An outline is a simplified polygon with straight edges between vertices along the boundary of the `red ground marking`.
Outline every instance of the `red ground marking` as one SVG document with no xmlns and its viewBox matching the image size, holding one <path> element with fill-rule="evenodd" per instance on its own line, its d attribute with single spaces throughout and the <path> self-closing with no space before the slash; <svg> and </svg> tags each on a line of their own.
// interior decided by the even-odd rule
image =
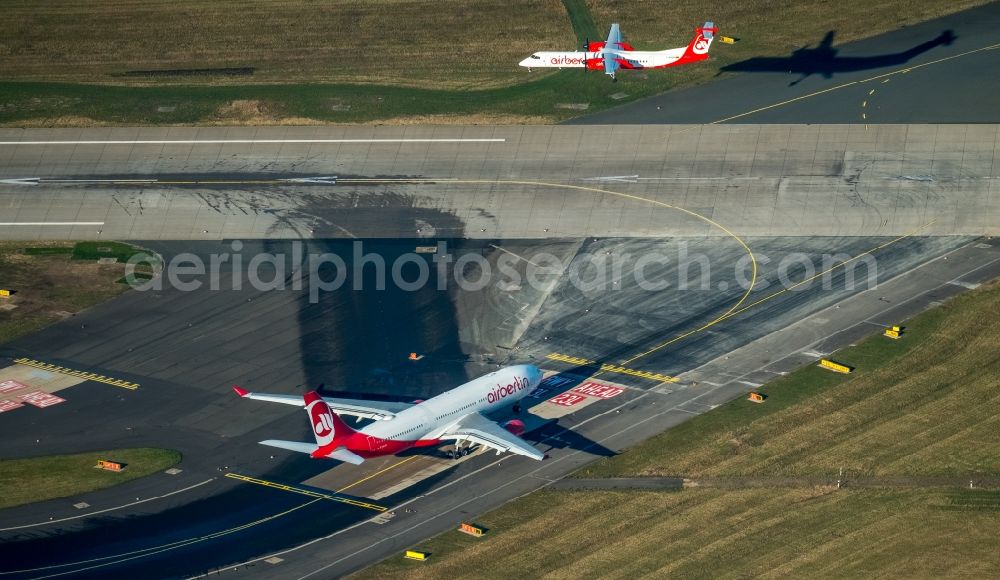
<svg viewBox="0 0 1000 580">
<path fill-rule="evenodd" d="M 23 406 L 23 404 L 19 402 L 11 400 L 0 400 L 0 413 L 12 410 Z"/>
<path fill-rule="evenodd" d="M 571 393 L 576 393 L 598 397 L 604 399 L 608 399 L 619 395 L 623 393 L 624 389 L 605 384 L 591 381 L 578 386 L 569 391 Z"/>
<path fill-rule="evenodd" d="M 584 395 L 571 392 L 565 392 L 549 400 L 550 403 L 565 406 L 573 406 L 585 400 L 587 397 Z"/>
<path fill-rule="evenodd" d="M 29 388 L 28 386 L 13 380 L 8 380 L 6 381 L 0 382 L 0 394 L 5 393 L 11 392 L 16 390 Z"/>
<path fill-rule="evenodd" d="M 25 403 L 30 404 L 39 408 L 44 408 L 64 402 L 66 400 L 57 396 L 41 391 L 35 391 L 18 396 L 20 397 L 17 398 Z"/>
</svg>

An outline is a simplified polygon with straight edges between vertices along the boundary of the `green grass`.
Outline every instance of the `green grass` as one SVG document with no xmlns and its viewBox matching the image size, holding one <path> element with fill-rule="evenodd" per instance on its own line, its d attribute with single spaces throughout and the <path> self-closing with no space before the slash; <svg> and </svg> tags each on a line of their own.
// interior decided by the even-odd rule
<svg viewBox="0 0 1000 580">
<path fill-rule="evenodd" d="M 236 8 L 232 1 L 162 3 L 60 0 L 44 4 L 18 0 L 5 7 L 9 33 L 0 40 L 0 68 L 6 72 L 0 86 L 0 126 L 48 126 L 412 122 L 516 123 L 561 121 L 581 113 L 555 107 L 560 103 L 588 103 L 590 112 L 673 89 L 712 81 L 724 65 L 758 56 L 788 55 L 797 47 L 816 44 L 827 30 L 836 29 L 838 43 L 873 35 L 980 4 L 986 0 L 889 0 L 876 4 L 862 0 L 810 3 L 776 0 L 713 4 L 698 0 L 669 3 L 634 0 L 626 2 L 528 1 L 477 3 L 474 10 L 464 2 L 349 2 L 320 5 L 304 0 L 241 6 L 255 17 L 234 19 L 223 16 Z M 602 39 L 612 21 L 620 21 L 626 40 L 641 50 L 684 46 L 690 39 L 695 26 L 713 17 L 723 33 L 742 38 L 736 45 L 715 45 L 709 62 L 661 71 L 623 72 L 614 85 L 604 75 L 577 69 L 529 73 L 516 65 L 520 59 L 537 50 L 572 50 L 585 38 Z M 253 65 L 258 71 L 251 77 L 121 77 L 123 70 L 228 67 Z M 625 92 L 625 102 L 609 98 Z"/>
<path fill-rule="evenodd" d="M 63 243 L 29 246 L 15 242 L 0 242 L 0 279 L 4 288 L 16 291 L 13 297 L 0 299 L 15 308 L 0 310 L 0 344 L 35 331 L 122 293 L 129 288 L 115 282 L 124 274 L 125 264 L 121 263 L 101 265 L 91 261 L 101 257 L 114 257 L 122 261 L 137 250 L 128 245 L 111 242 L 90 242 L 73 245 Z M 111 248 L 108 254 L 97 250 L 103 247 Z"/>
<path fill-rule="evenodd" d="M 0 508 L 4 508 L 57 498 L 69 497 L 116 485 L 164 470 L 180 462 L 181 454 L 175 450 L 151 448 L 135 448 L 91 452 L 71 455 L 48 456 L 20 459 L 0 459 Z M 99 458 L 127 464 L 125 470 L 117 473 L 94 468 Z"/>
<path fill-rule="evenodd" d="M 103 258 L 115 258 L 120 262 L 127 262 L 132 256 L 146 252 L 131 245 L 117 242 L 77 242 L 72 250 L 72 260 L 95 260 Z"/>
<path fill-rule="evenodd" d="M 766 489 L 689 488 L 679 492 L 619 491 L 543 491 L 530 494 L 475 520 L 492 531 L 479 541 L 452 530 L 415 546 L 432 553 L 430 562 L 418 564 L 394 557 L 356 575 L 361 578 L 506 577 L 513 568 L 525 576 L 634 578 L 643 575 L 686 577 L 998 577 L 1000 566 L 995 539 L 1000 533 L 1000 491 L 995 489 L 923 488 L 899 489 L 850 489 L 831 486 Z M 906 322 L 904 339 L 894 341 L 877 334 L 831 357 L 858 368 L 848 377 L 809 366 L 759 389 L 770 396 L 763 405 L 738 399 L 677 426 L 612 458 L 597 461 L 576 473 L 583 477 L 652 476 L 728 477 L 836 475 L 842 466 L 848 476 L 902 476 L 917 484 L 921 475 L 963 478 L 1000 475 L 1000 345 L 1000 283 L 993 282 Z"/>
<path fill-rule="evenodd" d="M 792 577 L 797 578 L 891 577 L 898 578 L 965 577 L 987 578 L 1000 576 L 1000 559 L 995 552 L 996 536 L 1000 529 L 1000 512 L 993 508 L 951 509 L 955 505 L 990 503 L 990 492 L 927 490 L 754 490 L 690 490 L 679 493 L 641 491 L 631 492 L 536 492 L 480 519 L 492 532 L 478 540 L 453 530 L 415 546 L 432 554 L 427 562 L 405 561 L 401 553 L 353 576 L 357 578 L 404 578 L 418 580 L 440 578 L 509 578 L 511 569 L 524 577 L 569 578 L 633 578 L 645 576 L 688 578 Z"/>
<path fill-rule="evenodd" d="M 49 247 L 34 247 L 24 248 L 23 253 L 27 255 L 36 256 L 67 255 L 71 255 L 73 252 L 73 248 L 66 246 L 51 246 Z"/>
<path fill-rule="evenodd" d="M 601 41 L 606 39 L 606 31 L 599 30 L 590 11 L 590 9 L 585 0 L 562 0 L 564 4 L 579 45 L 581 48 L 588 40 L 596 42 Z"/>
</svg>

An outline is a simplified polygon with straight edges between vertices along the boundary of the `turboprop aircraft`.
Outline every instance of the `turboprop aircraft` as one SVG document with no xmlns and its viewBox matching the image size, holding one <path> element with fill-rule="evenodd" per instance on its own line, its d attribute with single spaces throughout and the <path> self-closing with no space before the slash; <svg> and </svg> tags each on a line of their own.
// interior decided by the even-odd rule
<svg viewBox="0 0 1000 580">
<path fill-rule="evenodd" d="M 718 30 L 710 20 L 695 30 L 695 35 L 691 42 L 685 47 L 656 51 L 636 51 L 628 44 L 622 41 L 619 24 L 612 24 L 607 40 L 603 42 L 587 42 L 582 52 L 536 52 L 518 64 L 529 69 L 538 68 L 565 68 L 570 67 L 602 70 L 614 80 L 618 69 L 643 69 L 671 67 L 706 60 L 711 44 Z"/>
<path fill-rule="evenodd" d="M 368 458 L 395 454 L 410 448 L 436 446 L 446 441 L 476 444 L 495 449 L 497 453 L 510 452 L 541 461 L 545 455 L 520 438 L 525 428 L 524 423 L 517 419 L 509 420 L 502 426 L 486 416 L 505 407 L 516 407 L 518 402 L 539 386 L 544 374 L 533 365 L 517 365 L 503 368 L 473 380 L 425 401 L 410 403 L 394 403 L 323 397 L 316 391 L 307 392 L 304 396 L 250 392 L 234 385 L 234 389 L 240 397 L 306 407 L 316 443 L 275 440 L 264 440 L 261 444 L 309 454 L 314 458 L 330 458 L 358 465 Z M 375 420 L 360 430 L 351 429 L 339 416 L 347 415 Z"/>
</svg>

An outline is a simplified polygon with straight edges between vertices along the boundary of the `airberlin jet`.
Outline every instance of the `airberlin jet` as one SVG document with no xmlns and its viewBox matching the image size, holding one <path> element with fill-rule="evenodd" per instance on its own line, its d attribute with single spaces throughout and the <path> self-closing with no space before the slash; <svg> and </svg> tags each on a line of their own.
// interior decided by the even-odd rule
<svg viewBox="0 0 1000 580">
<path fill-rule="evenodd" d="M 561 68 L 572 67 L 602 70 L 615 81 L 618 68 L 626 69 L 666 68 L 706 60 L 713 39 L 718 30 L 712 22 L 706 22 L 703 26 L 696 29 L 694 39 L 685 47 L 656 51 L 636 51 L 629 44 L 622 42 L 619 24 L 612 24 L 608 39 L 604 42 L 587 42 L 583 52 L 538 52 L 521 61 L 518 65 L 528 68 Z"/>
<path fill-rule="evenodd" d="M 415 403 L 392 403 L 324 397 L 314 390 L 301 397 L 294 395 L 255 393 L 234 386 L 235 393 L 244 398 L 281 403 L 304 407 L 308 413 L 315 438 L 315 443 L 274 440 L 264 440 L 261 444 L 309 454 L 314 458 L 329 458 L 359 465 L 367 458 L 396 454 L 410 448 L 437 446 L 446 441 L 455 441 L 457 445 L 466 442 L 494 449 L 497 453 L 510 452 L 539 460 L 545 456 L 519 437 L 524 433 L 524 423 L 516 419 L 508 421 L 502 426 L 485 415 L 513 406 L 539 386 L 543 376 L 539 369 L 530 365 L 518 365 L 504 368 L 478 378 L 430 399 Z M 354 430 L 341 419 L 340 414 L 376 420 L 360 430 Z"/>
</svg>

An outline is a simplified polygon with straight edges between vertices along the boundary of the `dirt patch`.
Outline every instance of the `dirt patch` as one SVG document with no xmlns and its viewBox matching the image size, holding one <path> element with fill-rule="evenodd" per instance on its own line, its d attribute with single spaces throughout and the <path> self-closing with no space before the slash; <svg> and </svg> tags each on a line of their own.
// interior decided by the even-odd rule
<svg viewBox="0 0 1000 580">
<path fill-rule="evenodd" d="M 468 115 L 422 115 L 392 118 L 378 122 L 379 124 L 390 125 L 538 125 L 551 123 L 551 119 L 540 116 L 494 114 L 470 114 Z"/>
<path fill-rule="evenodd" d="M 25 243 L 1 243 L 0 248 L 0 279 L 5 287 L 14 291 L 13 296 L 1 299 L 8 309 L 0 310 L 0 343 L 34 331 L 49 324 L 72 316 L 84 309 L 125 292 L 129 287 L 116 281 L 124 276 L 125 263 L 99 264 L 94 260 L 71 260 L 69 254 L 43 255 L 25 255 Z M 31 247 L 71 247 L 71 244 L 55 244 L 33 243 Z"/>
<path fill-rule="evenodd" d="M 275 106 L 259 100 L 244 99 L 232 101 L 218 108 L 212 118 L 208 120 L 207 125 L 316 125 L 324 123 L 313 119 L 283 116 L 276 110 Z"/>
<path fill-rule="evenodd" d="M 55 127 L 64 128 L 79 128 L 109 126 L 114 126 L 118 124 L 98 120 L 82 116 L 67 115 L 63 116 L 34 118 L 0 124 L 0 127 L 27 128 L 51 128 Z"/>
</svg>

